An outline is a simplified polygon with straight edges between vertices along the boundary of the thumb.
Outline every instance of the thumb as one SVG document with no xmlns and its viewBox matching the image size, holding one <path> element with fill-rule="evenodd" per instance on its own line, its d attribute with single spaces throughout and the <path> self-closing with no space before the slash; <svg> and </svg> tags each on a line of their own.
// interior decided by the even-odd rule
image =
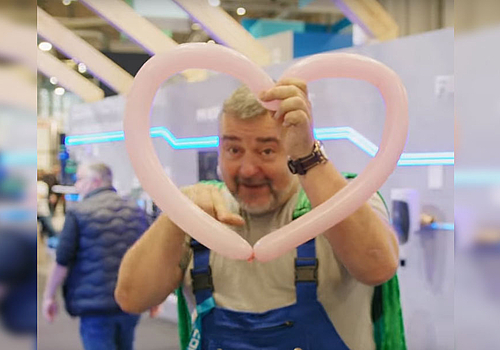
<svg viewBox="0 0 500 350">
<path fill-rule="evenodd" d="M 213 189 L 211 192 L 212 197 L 212 201 L 215 212 L 216 217 L 219 221 L 228 225 L 235 226 L 243 226 L 245 223 L 244 219 L 239 215 L 231 212 L 227 207 L 221 194 L 217 189 Z"/>
<path fill-rule="evenodd" d="M 150 308 L 149 313 L 151 318 L 155 318 L 159 315 L 160 311 L 160 305 L 156 305 L 158 306 L 154 306 Z"/>
</svg>

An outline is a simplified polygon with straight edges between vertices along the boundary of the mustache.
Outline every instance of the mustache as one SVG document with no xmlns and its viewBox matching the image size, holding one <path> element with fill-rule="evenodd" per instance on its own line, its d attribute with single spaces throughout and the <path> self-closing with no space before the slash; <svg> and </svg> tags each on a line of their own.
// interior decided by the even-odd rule
<svg viewBox="0 0 500 350">
<path fill-rule="evenodd" d="M 266 185 L 271 187 L 272 182 L 270 179 L 266 178 L 261 179 L 257 178 L 244 178 L 237 176 L 235 179 L 235 181 L 238 186 L 240 185 L 255 186 Z"/>
</svg>

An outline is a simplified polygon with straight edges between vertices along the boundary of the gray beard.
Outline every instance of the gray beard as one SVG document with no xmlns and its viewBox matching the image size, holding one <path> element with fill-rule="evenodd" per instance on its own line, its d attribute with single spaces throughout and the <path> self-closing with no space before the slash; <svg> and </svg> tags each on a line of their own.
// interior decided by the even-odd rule
<svg viewBox="0 0 500 350">
<path fill-rule="evenodd" d="M 297 181 L 291 181 L 289 185 L 283 191 L 279 192 L 275 191 L 271 183 L 267 184 L 269 187 L 272 198 L 266 205 L 256 206 L 251 206 L 247 204 L 238 197 L 237 193 L 239 188 L 239 184 L 237 183 L 236 191 L 232 194 L 238 203 L 241 209 L 249 214 L 258 215 L 265 214 L 271 212 L 275 210 L 285 203 L 285 199 L 289 198 L 291 193 L 294 189 Z"/>
</svg>

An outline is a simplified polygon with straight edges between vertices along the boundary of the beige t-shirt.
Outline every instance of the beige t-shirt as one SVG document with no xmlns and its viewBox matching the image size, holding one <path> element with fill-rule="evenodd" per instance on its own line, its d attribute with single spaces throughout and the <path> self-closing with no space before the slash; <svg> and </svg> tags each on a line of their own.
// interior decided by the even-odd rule
<svg viewBox="0 0 500 350">
<path fill-rule="evenodd" d="M 228 259 L 212 251 L 210 255 L 210 265 L 212 270 L 214 289 L 213 295 L 217 306 L 234 310 L 260 313 L 296 303 L 294 275 L 294 260 L 297 255 L 296 249 L 276 259 L 265 263 L 257 261 L 250 262 Z M 351 350 L 370 350 L 375 349 L 371 316 L 371 305 L 374 288 L 360 283 L 351 276 L 334 255 L 329 242 L 321 235 L 316 238 L 316 252 L 318 260 L 318 299 L 325 309 L 340 336 Z M 252 245 L 265 235 L 291 222 L 298 197 L 298 191 L 280 210 L 262 215 L 251 215 L 240 210 L 238 204 L 227 189 L 222 189 L 223 195 L 231 211 L 242 215 L 246 223 L 244 227 L 234 229 Z M 375 193 L 368 202 L 383 218 L 389 218 L 385 206 L 379 195 Z M 184 289 L 189 305 L 196 305 L 192 291 L 190 274 L 186 272 L 184 280 Z M 192 256 L 188 268 L 188 272 L 193 266 Z"/>
</svg>

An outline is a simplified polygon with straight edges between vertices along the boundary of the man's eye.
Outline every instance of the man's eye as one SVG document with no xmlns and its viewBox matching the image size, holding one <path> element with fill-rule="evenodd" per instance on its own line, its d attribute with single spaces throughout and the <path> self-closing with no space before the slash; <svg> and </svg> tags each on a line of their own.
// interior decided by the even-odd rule
<svg viewBox="0 0 500 350">
<path fill-rule="evenodd" d="M 261 152 L 263 155 L 270 155 L 274 153 L 274 150 L 270 149 L 266 149 Z"/>
<path fill-rule="evenodd" d="M 238 149 L 234 147 L 230 147 L 228 150 L 229 153 L 232 154 L 236 154 L 240 151 Z"/>
</svg>

